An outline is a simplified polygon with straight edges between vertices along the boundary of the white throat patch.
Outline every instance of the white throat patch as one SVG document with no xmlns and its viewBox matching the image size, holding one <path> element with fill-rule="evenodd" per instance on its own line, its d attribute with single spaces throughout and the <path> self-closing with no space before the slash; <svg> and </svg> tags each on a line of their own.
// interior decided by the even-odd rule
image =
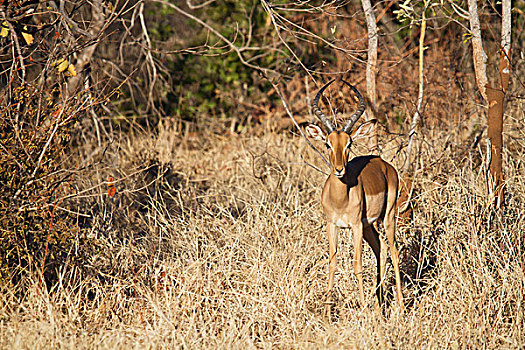
<svg viewBox="0 0 525 350">
<path fill-rule="evenodd" d="M 341 227 L 341 228 L 348 227 L 348 224 L 340 218 L 335 222 L 336 226 Z"/>
</svg>

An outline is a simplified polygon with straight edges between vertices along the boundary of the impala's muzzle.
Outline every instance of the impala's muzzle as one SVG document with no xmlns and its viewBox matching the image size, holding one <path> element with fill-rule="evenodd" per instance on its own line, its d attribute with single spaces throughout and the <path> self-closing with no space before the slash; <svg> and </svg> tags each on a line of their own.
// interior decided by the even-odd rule
<svg viewBox="0 0 525 350">
<path fill-rule="evenodd" d="M 344 176 L 345 172 L 345 168 L 343 167 L 340 169 L 335 168 L 334 171 L 334 175 L 339 178 L 342 178 Z"/>
</svg>

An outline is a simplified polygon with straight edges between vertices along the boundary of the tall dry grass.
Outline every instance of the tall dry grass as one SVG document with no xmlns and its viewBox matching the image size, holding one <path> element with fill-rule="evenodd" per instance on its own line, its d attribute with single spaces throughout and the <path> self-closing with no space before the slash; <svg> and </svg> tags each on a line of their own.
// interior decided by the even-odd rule
<svg viewBox="0 0 525 350">
<path fill-rule="evenodd" d="M 519 110 L 507 119 L 506 152 L 507 209 L 503 215 L 495 215 L 490 206 L 492 201 L 487 185 L 485 147 L 468 150 L 469 139 L 447 138 L 452 131 L 433 130 L 420 138 L 413 193 L 414 221 L 398 231 L 397 238 L 402 257 L 403 290 L 408 308 L 401 314 L 394 302 L 381 314 L 374 311 L 375 262 L 371 250 L 365 244 L 364 273 L 368 307 L 360 308 L 352 266 L 351 231 L 342 229 L 335 292 L 334 322 L 325 321 L 322 314 L 327 277 L 327 241 L 319 198 L 325 176 L 304 162 L 323 168 L 323 164 L 300 137 L 270 134 L 258 137 L 203 135 L 183 136 L 168 122 L 155 134 L 134 133 L 121 136 L 106 150 L 88 142 L 79 146 L 78 159 L 94 165 L 75 175 L 77 194 L 69 209 L 83 214 L 77 221 L 83 232 L 68 262 L 59 272 L 59 283 L 49 290 L 40 285 L 37 273 L 2 291 L 0 298 L 0 348 L 18 348 L 311 348 L 521 348 L 525 347 L 524 272 L 525 184 L 523 178 L 523 110 Z M 383 136 L 384 157 L 398 167 L 402 159 L 396 153 L 398 140 Z M 107 196 L 107 177 L 116 178 L 116 196 Z M 73 261 L 77 253 L 87 257 L 81 267 Z M 358 154 L 368 150 L 357 147 Z"/>
</svg>

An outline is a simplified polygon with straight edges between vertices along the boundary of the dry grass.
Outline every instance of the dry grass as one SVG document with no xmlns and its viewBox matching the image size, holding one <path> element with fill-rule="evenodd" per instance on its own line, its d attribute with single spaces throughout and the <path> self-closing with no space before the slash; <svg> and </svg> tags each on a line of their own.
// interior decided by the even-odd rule
<svg viewBox="0 0 525 350">
<path fill-rule="evenodd" d="M 84 266 L 64 265 L 59 284 L 49 291 L 39 287 L 37 278 L 21 282 L 29 291 L 13 288 L 3 290 L 0 297 L 0 348 L 258 348 L 521 348 L 525 346 L 524 275 L 525 184 L 523 178 L 524 153 L 520 138 L 507 140 L 514 153 L 505 155 L 508 209 L 502 219 L 491 212 L 483 161 L 479 166 L 479 150 L 459 155 L 451 145 L 422 143 L 419 151 L 421 167 L 416 174 L 414 221 L 398 233 L 404 276 L 404 293 L 408 307 L 402 314 L 393 302 L 382 316 L 373 310 L 375 263 L 370 248 L 365 248 L 364 275 L 369 306 L 361 310 L 357 303 L 358 294 L 352 267 L 350 231 L 342 231 L 335 292 L 335 320 L 329 324 L 322 316 L 327 267 L 327 242 L 319 199 L 324 175 L 305 165 L 300 156 L 319 167 L 323 165 L 300 138 L 283 135 L 269 135 L 253 138 L 215 136 L 209 139 L 182 138 L 170 125 L 161 127 L 158 135 L 127 135 L 111 147 L 100 165 L 76 176 L 78 190 L 102 184 L 110 175 L 118 179 L 117 196 L 109 198 L 103 185 L 87 193 L 92 196 L 78 199 L 76 208 L 92 216 L 80 221 L 85 237 L 79 237 L 78 250 L 88 250 L 89 262 Z M 103 150 L 87 143 L 78 155 L 87 163 L 101 155 Z M 398 166 L 399 158 L 387 150 L 383 157 Z M 520 131 L 521 127 L 515 120 L 509 128 Z M 442 141 L 444 134 L 434 134 L 431 138 Z"/>
</svg>

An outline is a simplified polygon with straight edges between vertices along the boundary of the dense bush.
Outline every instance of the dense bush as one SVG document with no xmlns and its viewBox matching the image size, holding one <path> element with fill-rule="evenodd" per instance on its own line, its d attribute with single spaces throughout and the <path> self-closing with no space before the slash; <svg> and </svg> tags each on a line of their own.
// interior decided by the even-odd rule
<svg viewBox="0 0 525 350">
<path fill-rule="evenodd" d="M 71 191 L 69 184 L 74 172 L 66 169 L 61 165 L 67 156 L 67 150 L 71 143 L 72 128 L 84 111 L 80 108 L 77 100 L 71 99 L 67 104 L 57 104 L 49 91 L 41 93 L 33 86 L 27 85 L 12 89 L 11 100 L 3 103 L 0 118 L 0 162 L 2 166 L 0 170 L 0 256 L 1 278 L 3 282 L 18 278 L 22 272 L 38 268 L 51 278 L 57 267 L 64 263 L 73 239 L 77 234 L 78 228 L 72 216 L 61 207 L 62 201 Z M 46 264 L 49 268 L 44 270 Z"/>
<path fill-rule="evenodd" d="M 246 111 L 252 112 L 252 106 L 268 93 L 270 85 L 252 68 L 245 66 L 231 48 L 223 44 L 219 38 L 196 23 L 182 16 L 165 5 L 153 4 L 146 13 L 150 20 L 149 30 L 156 49 L 180 51 L 175 54 L 158 54 L 158 62 L 164 62 L 165 69 L 161 70 L 165 75 L 166 81 L 172 81 L 173 87 L 158 85 L 167 92 L 162 98 L 162 113 L 179 116 L 184 120 L 194 122 L 198 126 L 209 124 L 210 119 L 234 115 L 247 115 Z M 265 14 L 262 8 L 251 0 L 212 2 L 209 6 L 193 11 L 187 10 L 219 31 L 224 36 L 240 47 L 244 45 L 250 49 L 243 53 L 252 63 L 267 67 L 274 67 L 285 56 L 273 47 L 274 35 L 266 23 Z"/>
</svg>

